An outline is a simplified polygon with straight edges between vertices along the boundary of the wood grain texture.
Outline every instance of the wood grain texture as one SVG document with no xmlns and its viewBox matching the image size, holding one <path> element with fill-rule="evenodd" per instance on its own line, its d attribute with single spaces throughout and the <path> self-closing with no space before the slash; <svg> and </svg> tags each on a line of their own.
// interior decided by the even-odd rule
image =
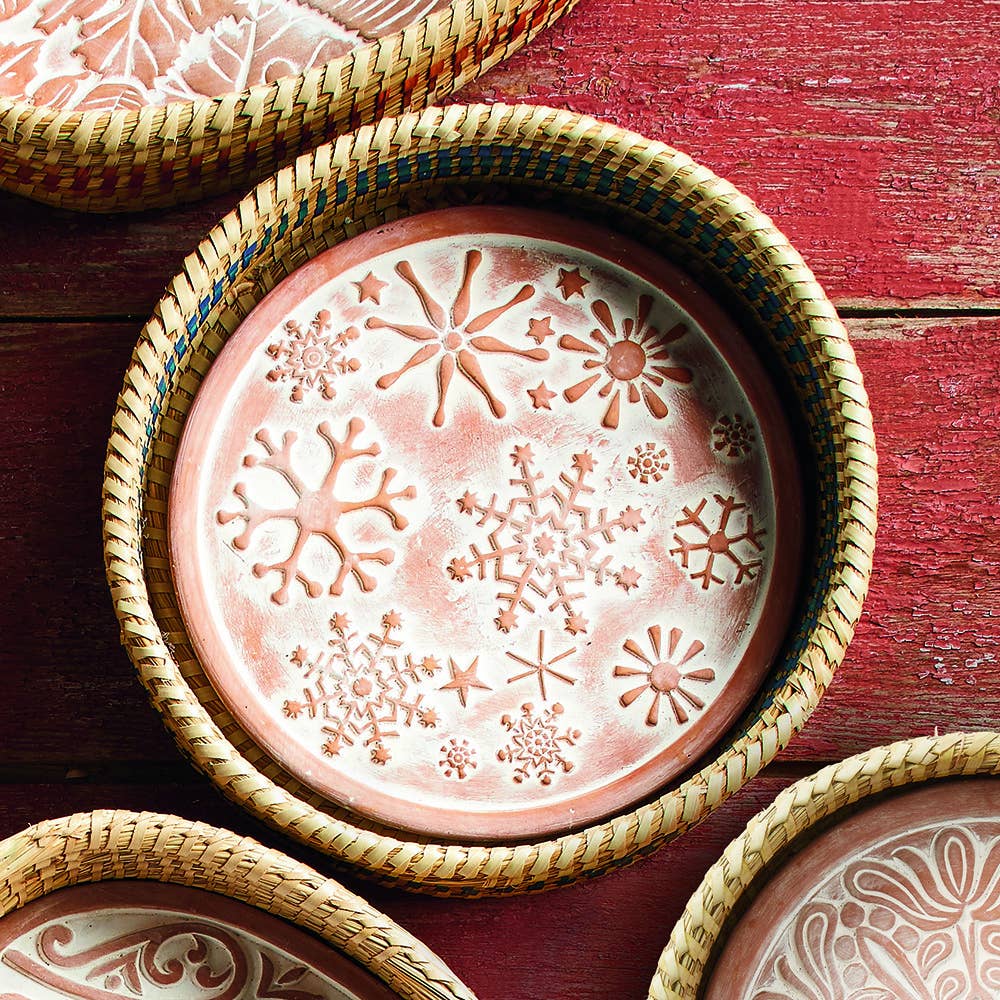
<svg viewBox="0 0 1000 1000">
<path fill-rule="evenodd" d="M 520 53 L 453 99 L 546 103 L 596 115 L 677 146 L 735 183 L 775 218 L 842 308 L 913 307 L 1000 309 L 997 143 L 1000 136 L 1000 93 L 996 41 L 1000 27 L 1000 4 L 993 0 L 870 0 L 863 2 L 771 0 L 617 0 L 583 0 L 577 9 Z M 238 198 L 233 194 L 177 210 L 95 220 L 0 194 L 0 218 L 6 245 L 17 248 L 0 273 L 0 316 L 145 316 L 188 251 Z"/>
<path fill-rule="evenodd" d="M 788 751 L 792 759 L 832 760 L 902 737 L 943 730 L 990 728 L 1000 716 L 1000 449 L 1000 407 L 993 387 L 1000 383 L 1000 355 L 992 348 L 1000 336 L 999 318 L 850 320 L 850 324 L 872 401 L 881 462 L 881 521 L 873 586 L 858 637 L 813 721 Z M 0 419 L 9 440 L 2 468 L 0 561 L 19 570 L 4 576 L 7 617 L 2 655 L 7 698 L 0 699 L 3 756 L 9 762 L 36 762 L 171 759 L 175 748 L 145 700 L 122 649 L 103 577 L 99 530 L 101 464 L 114 400 L 137 330 L 132 324 L 5 324 L 0 329 L 8 382 L 0 399 Z M 27 712 L 36 719 L 31 729 L 17 723 Z"/>
<path fill-rule="evenodd" d="M 849 324 L 872 400 L 881 462 L 881 523 L 871 595 L 855 642 L 828 695 L 782 760 L 686 838 L 623 872 L 541 896 L 474 902 L 433 900 L 346 880 L 441 953 L 485 1000 L 643 997 L 658 955 L 691 891 L 727 841 L 793 776 L 879 743 L 940 729 L 996 727 L 1000 714 L 1000 365 L 999 174 L 996 165 L 1000 112 L 996 47 L 1000 18 L 998 0 L 863 0 L 859 2 L 766 0 L 583 0 L 574 12 L 521 54 L 459 95 L 460 99 L 526 100 L 572 107 L 673 143 L 733 181 L 776 218 L 850 319 Z M 0 837 L 41 818 L 101 806 L 161 809 L 251 834 L 323 868 L 327 862 L 273 836 L 215 794 L 208 782 L 182 762 L 121 649 L 102 571 L 99 519 L 101 468 L 113 404 L 141 323 L 193 245 L 236 200 L 236 194 L 177 210 L 107 219 L 76 216 L 0 195 L 0 360 L 0 636 Z"/>
<path fill-rule="evenodd" d="M 186 818 L 202 819 L 273 844 L 306 863 L 332 874 L 434 949 L 482 1000 L 639 1000 L 652 977 L 660 951 L 703 874 L 738 830 L 788 784 L 788 779 L 764 777 L 738 795 L 688 837 L 623 870 L 597 880 L 528 897 L 456 901 L 433 899 L 382 888 L 333 870 L 324 859 L 268 835 L 245 814 L 210 791 L 207 783 L 153 787 L 143 784 L 0 785 L 0 838 L 15 832 L 37 819 L 93 808 L 127 808 L 177 812 Z"/>
</svg>

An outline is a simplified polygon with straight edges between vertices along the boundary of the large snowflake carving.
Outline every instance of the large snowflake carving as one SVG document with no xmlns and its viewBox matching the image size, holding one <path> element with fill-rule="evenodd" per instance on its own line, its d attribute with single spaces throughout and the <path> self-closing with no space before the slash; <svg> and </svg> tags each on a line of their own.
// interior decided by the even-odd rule
<svg viewBox="0 0 1000 1000">
<path fill-rule="evenodd" d="M 424 677 L 433 677 L 440 665 L 431 657 L 416 660 L 408 654 L 401 655 L 401 642 L 392 635 L 402 624 L 402 617 L 394 611 L 382 617 L 381 631 L 362 638 L 352 630 L 346 614 L 335 614 L 331 620 L 330 651 L 314 655 L 301 646 L 291 656 L 292 662 L 303 670 L 303 679 L 312 682 L 304 687 L 302 700 L 286 700 L 282 709 L 287 718 L 320 718 L 325 721 L 323 751 L 328 756 L 339 755 L 344 746 L 351 746 L 360 739 L 374 764 L 385 765 L 392 759 L 388 742 L 400 735 L 400 727 L 409 727 L 416 723 L 423 727 L 435 727 L 438 721 L 437 711 L 427 703 L 417 685 Z"/>
<path fill-rule="evenodd" d="M 567 728 L 560 731 L 559 717 L 564 711 L 563 706 L 558 703 L 537 713 L 531 703 L 524 703 L 519 716 L 503 715 L 501 723 L 510 735 L 509 743 L 498 751 L 498 760 L 515 764 L 513 780 L 519 784 L 535 776 L 543 786 L 551 784 L 554 775 L 559 771 L 569 773 L 575 765 L 564 756 L 564 748 L 574 746 L 581 736 L 581 730 Z"/>
<path fill-rule="evenodd" d="M 734 586 L 754 579 L 763 563 L 755 554 L 764 551 L 761 539 L 766 533 L 765 529 L 756 527 L 746 504 L 735 500 L 733 496 L 724 497 L 715 493 L 713 502 L 721 509 L 710 523 L 703 517 L 709 498 L 703 498 L 694 509 L 684 506 L 681 518 L 677 520 L 674 541 L 678 544 L 669 551 L 672 556 L 679 556 L 682 567 L 690 571 L 691 580 L 700 581 L 702 589 L 707 590 L 714 584 L 724 584 L 729 576 Z M 734 533 L 733 524 L 734 515 L 739 515 L 743 523 L 743 530 Z M 719 566 L 720 560 L 729 573 L 724 576 Z"/>
<path fill-rule="evenodd" d="M 641 668 L 617 665 L 614 670 L 614 677 L 642 678 L 642 682 L 621 695 L 619 700 L 623 707 L 628 707 L 648 691 L 653 695 L 646 718 L 647 726 L 654 727 L 658 724 L 661 700 L 665 698 L 669 701 L 675 720 L 682 724 L 689 720 L 688 707 L 701 710 L 706 703 L 692 690 L 691 682 L 709 683 L 715 679 L 715 670 L 710 667 L 687 668 L 687 664 L 704 650 L 704 644 L 698 640 L 691 641 L 685 652 L 678 658 L 682 636 L 681 628 L 670 628 L 666 653 L 662 650 L 662 633 L 659 624 L 647 629 L 652 655 L 647 655 L 635 640 L 629 638 L 622 648 L 642 664 Z"/>
<path fill-rule="evenodd" d="M 281 477 L 294 493 L 294 500 L 286 506 L 269 506 L 251 500 L 246 483 L 237 482 L 232 491 L 243 504 L 244 510 L 217 512 L 217 521 L 224 525 L 234 520 L 244 520 L 245 528 L 232 542 L 238 550 L 248 549 L 257 529 L 267 522 L 285 520 L 294 522 L 298 534 L 286 559 L 273 563 L 258 562 L 253 567 L 254 576 L 261 578 L 272 572 L 278 573 L 281 582 L 271 599 L 278 604 L 287 603 L 292 582 L 299 581 L 310 597 L 319 597 L 325 587 L 305 574 L 301 562 L 306 543 L 313 537 L 323 540 L 336 551 L 341 563 L 340 570 L 328 589 L 330 594 L 341 595 L 348 576 L 353 577 L 363 592 L 374 590 L 377 580 L 362 568 L 366 561 L 386 566 L 394 560 L 394 553 L 390 547 L 368 552 L 354 552 L 341 533 L 341 520 L 358 511 L 377 512 L 385 516 L 396 531 L 404 530 L 409 521 L 393 505 L 401 499 L 411 499 L 417 494 L 413 485 L 392 493 L 389 488 L 397 472 L 391 468 L 382 470 L 380 485 L 373 495 L 362 499 L 347 500 L 337 496 L 338 480 L 346 464 L 358 458 L 378 456 L 380 448 L 376 442 L 362 448 L 355 444 L 364 427 L 362 419 L 354 418 L 349 421 L 346 437 L 337 439 L 328 421 L 320 423 L 316 431 L 329 447 L 331 458 L 326 474 L 318 487 L 312 489 L 297 471 L 292 451 L 298 435 L 292 431 L 285 432 L 278 446 L 267 429 L 258 430 L 254 438 L 265 454 L 246 454 L 243 461 L 244 466 L 268 469 Z"/>
<path fill-rule="evenodd" d="M 450 385 L 456 371 L 483 395 L 492 413 L 498 418 L 506 415 L 506 406 L 495 394 L 480 364 L 478 355 L 500 353 L 537 361 L 547 360 L 549 351 L 541 348 L 520 349 L 483 332 L 516 305 L 532 298 L 536 292 L 533 285 L 525 284 L 506 302 L 491 306 L 473 315 L 473 278 L 484 257 L 479 249 L 466 252 L 462 281 L 449 310 L 436 301 L 417 276 L 409 261 L 401 260 L 394 269 L 414 292 L 429 326 L 400 320 L 370 317 L 365 324 L 369 329 L 388 329 L 422 345 L 401 368 L 380 377 L 375 384 L 382 389 L 388 389 L 409 370 L 437 358 L 438 405 L 433 418 L 433 425 L 439 427 L 445 423 L 445 404 Z"/>
<path fill-rule="evenodd" d="M 534 456 L 530 445 L 516 447 L 511 457 L 522 474 L 509 481 L 525 493 L 508 501 L 505 507 L 499 506 L 496 494 L 485 504 L 469 491 L 457 501 L 461 512 L 473 516 L 479 514 L 478 527 L 492 526 L 485 549 L 470 543 L 471 557 L 455 557 L 448 565 L 450 577 L 463 582 L 476 571 L 482 581 L 490 569 L 501 587 L 496 597 L 501 604 L 495 625 L 505 633 L 517 626 L 517 608 L 535 614 L 532 592 L 545 600 L 549 611 L 564 610 L 566 630 L 573 635 L 586 631 L 587 623 L 575 606 L 585 595 L 580 586 L 587 580 L 601 586 L 610 575 L 626 592 L 637 585 L 639 575 L 632 566 L 613 569 L 615 535 L 637 530 L 644 522 L 641 510 L 628 506 L 615 517 L 609 516 L 607 507 L 596 510 L 591 498 L 594 488 L 585 481 L 596 465 L 589 451 L 574 455 L 571 470 L 561 472 L 556 483 L 540 489 L 544 474 L 533 471 Z"/>
<path fill-rule="evenodd" d="M 594 329 L 590 335 L 591 344 L 571 335 L 561 336 L 558 343 L 563 349 L 588 355 L 582 366 L 590 374 L 563 392 L 566 401 L 574 403 L 604 378 L 597 395 L 609 401 L 601 421 L 604 427 L 615 430 L 620 424 L 622 394 L 631 405 L 643 402 L 653 418 L 662 419 L 668 414 L 668 406 L 661 391 L 667 380 L 682 385 L 691 383 L 693 376 L 689 368 L 670 364 L 670 345 L 688 331 L 686 325 L 680 322 L 664 333 L 648 323 L 653 304 L 651 295 L 639 295 L 635 317 L 623 318 L 620 330 L 608 303 L 599 299 L 590 307 L 602 329 Z"/>
<path fill-rule="evenodd" d="M 360 335 L 356 327 L 349 327 L 337 335 L 332 332 L 332 316 L 328 310 L 320 310 L 305 330 L 297 320 L 291 319 L 285 323 L 282 337 L 267 346 L 267 353 L 276 362 L 266 375 L 270 381 L 290 382 L 292 386 L 290 397 L 293 402 L 301 402 L 307 391 L 317 390 L 328 401 L 336 396 L 336 382 L 341 377 L 359 369 L 360 361 L 346 356 L 346 349 Z"/>
</svg>

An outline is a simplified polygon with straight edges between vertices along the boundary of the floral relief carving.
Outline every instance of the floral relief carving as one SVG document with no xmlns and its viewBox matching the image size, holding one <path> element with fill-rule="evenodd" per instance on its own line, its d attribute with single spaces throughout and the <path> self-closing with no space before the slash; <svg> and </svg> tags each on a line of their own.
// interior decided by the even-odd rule
<svg viewBox="0 0 1000 1000">
<path fill-rule="evenodd" d="M 994 822 L 982 827 L 951 825 L 925 832 L 918 840 L 909 834 L 844 865 L 797 913 L 789 926 L 778 934 L 754 978 L 749 996 L 756 1000 L 994 1000 L 1000 993 L 1000 832 Z"/>
</svg>

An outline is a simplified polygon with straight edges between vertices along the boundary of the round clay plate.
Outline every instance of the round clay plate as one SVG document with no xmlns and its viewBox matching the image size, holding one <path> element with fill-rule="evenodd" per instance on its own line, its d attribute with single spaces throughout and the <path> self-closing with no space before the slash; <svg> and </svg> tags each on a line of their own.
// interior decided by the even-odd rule
<svg viewBox="0 0 1000 1000">
<path fill-rule="evenodd" d="M 989 778 L 949 782 L 905 793 L 864 810 L 819 836 L 769 881 L 729 937 L 705 995 L 706 1000 L 995 1000 L 1000 996 L 1000 779 Z"/>
<path fill-rule="evenodd" d="M 243 1000 L 250 997 L 298 1000 L 392 1000 L 397 996 L 364 969 L 292 925 L 234 900 L 199 890 L 151 882 L 109 882 L 64 889 L 29 904 L 0 920 L 0 995 L 7 1000 L 44 1000 L 71 997 L 114 1000 L 139 997 L 155 1000 Z"/>
<path fill-rule="evenodd" d="M 448 5 L 449 0 L 153 0 L 0 0 L 0 96 L 63 110 L 108 111 L 225 95 L 302 72 L 344 55 L 360 45 L 401 29 Z"/>
<path fill-rule="evenodd" d="M 273 291 L 230 338 L 197 393 L 180 445 L 169 500 L 170 556 L 183 618 L 207 675 L 240 725 L 291 773 L 335 802 L 392 826 L 444 838 L 523 838 L 579 826 L 642 799 L 693 763 L 722 734 L 759 687 L 790 622 L 800 553 L 798 474 L 781 412 L 751 350 L 707 296 L 658 258 L 604 230 L 528 210 L 452 209 L 409 218 L 357 237 L 313 259 Z"/>
</svg>

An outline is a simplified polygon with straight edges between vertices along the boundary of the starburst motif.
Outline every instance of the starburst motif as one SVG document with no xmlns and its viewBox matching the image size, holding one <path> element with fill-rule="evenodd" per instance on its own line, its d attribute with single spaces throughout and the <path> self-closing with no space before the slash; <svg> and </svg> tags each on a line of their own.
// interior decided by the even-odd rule
<svg viewBox="0 0 1000 1000">
<path fill-rule="evenodd" d="M 620 576 L 612 568 L 616 535 L 637 530 L 645 523 L 641 510 L 628 506 L 615 517 L 609 517 L 607 507 L 596 510 L 590 498 L 595 489 L 585 481 L 596 465 L 590 452 L 574 454 L 571 470 L 561 472 L 556 482 L 544 489 L 539 486 L 545 475 L 534 471 L 534 455 L 530 445 L 517 446 L 511 456 L 520 473 L 509 482 L 524 492 L 500 507 L 495 493 L 487 504 L 468 490 L 458 502 L 460 512 L 479 517 L 477 527 L 491 526 L 487 550 L 470 543 L 471 557 L 456 557 L 447 565 L 451 578 L 462 583 L 475 573 L 484 581 L 490 568 L 501 587 L 496 596 L 501 605 L 495 623 L 501 631 L 508 632 L 517 625 L 517 608 L 535 614 L 531 592 L 543 598 L 549 611 L 561 609 L 566 613 L 565 628 L 573 635 L 586 631 L 587 622 L 578 612 L 574 604 L 585 596 L 580 587 L 587 580 L 600 587 L 608 576 Z"/>
<path fill-rule="evenodd" d="M 267 353 L 277 363 L 267 372 L 267 380 L 274 382 L 290 382 L 292 386 L 290 397 L 293 402 L 301 402 L 308 391 L 317 390 L 324 399 L 331 400 L 336 396 L 336 382 L 343 376 L 358 370 L 361 363 L 355 358 L 348 358 L 345 352 L 350 343 L 358 338 L 360 332 L 353 326 L 336 335 L 332 334 L 332 318 L 329 310 L 320 310 L 305 330 L 297 320 L 291 319 L 284 324 L 282 338 L 266 346 Z"/>
<path fill-rule="evenodd" d="M 630 474 L 644 484 L 651 482 L 659 482 L 663 479 L 663 475 L 670 467 L 666 449 L 657 447 L 652 441 L 645 444 L 635 446 L 635 453 L 628 458 L 627 465 Z"/>
<path fill-rule="evenodd" d="M 442 755 L 439 766 L 447 778 L 455 777 L 459 780 L 464 780 L 471 770 L 477 769 L 477 750 L 465 739 L 451 738 L 447 743 L 441 746 L 440 751 Z"/>
<path fill-rule="evenodd" d="M 753 515 L 748 511 L 745 503 L 737 502 L 733 496 L 724 497 L 715 493 L 714 500 L 720 510 L 711 528 L 702 517 L 709 500 L 704 497 L 694 509 L 684 507 L 682 517 L 677 520 L 674 540 L 678 545 L 670 550 L 671 556 L 680 556 L 682 568 L 690 570 L 691 579 L 701 582 L 702 589 L 707 590 L 714 584 L 725 584 L 726 578 L 716 573 L 719 557 L 725 557 L 725 564 L 734 574 L 732 581 L 734 586 L 755 578 L 762 565 L 762 560 L 752 555 L 764 550 L 760 539 L 767 533 L 764 529 L 755 527 Z M 729 534 L 733 515 L 742 515 L 744 526 L 741 532 Z"/>
<path fill-rule="evenodd" d="M 533 339 L 540 347 L 548 337 L 553 336 L 555 332 L 552 328 L 551 323 L 551 316 L 547 316 L 541 319 L 535 318 L 530 319 L 527 337 Z"/>
<path fill-rule="evenodd" d="M 336 756 L 360 739 L 372 763 L 385 766 L 391 759 L 389 742 L 400 735 L 399 727 L 409 727 L 416 723 L 425 728 L 437 726 L 437 710 L 424 702 L 424 694 L 416 688 L 422 678 L 433 676 L 438 667 L 434 659 L 426 657 L 417 661 L 408 654 L 400 655 L 402 643 L 392 635 L 402 625 L 402 617 L 393 611 L 382 617 L 381 631 L 361 639 L 357 632 L 352 632 L 346 615 L 335 614 L 330 623 L 333 635 L 329 642 L 330 651 L 313 655 L 301 645 L 292 655 L 290 660 L 303 671 L 303 679 L 312 683 L 303 688 L 302 700 L 289 699 L 284 702 L 283 711 L 288 719 L 321 718 L 326 724 L 321 728 L 326 737 L 321 748 L 327 756 Z"/>
<path fill-rule="evenodd" d="M 620 425 L 622 393 L 631 405 L 643 401 L 649 412 L 657 419 L 663 419 L 668 413 L 668 407 L 660 392 L 667 381 L 682 385 L 690 383 L 693 377 L 691 370 L 685 367 L 669 365 L 670 352 L 668 346 L 687 333 L 687 326 L 680 322 L 663 334 L 655 327 L 647 325 L 654 301 L 650 295 L 639 295 L 636 318 L 626 317 L 619 331 L 609 305 L 603 300 L 594 301 L 591 309 L 603 330 L 594 329 L 590 336 L 592 344 L 571 335 L 563 335 L 559 340 L 559 346 L 567 350 L 590 355 L 582 366 L 593 373 L 564 391 L 563 396 L 571 403 L 576 402 L 606 376 L 606 380 L 598 389 L 599 397 L 609 399 L 601 422 L 607 429 L 615 429 Z"/>
<path fill-rule="evenodd" d="M 377 456 L 381 449 L 376 442 L 361 448 L 354 444 L 365 426 L 359 418 L 351 418 L 343 441 L 336 437 L 329 423 L 321 422 L 316 431 L 329 447 L 331 460 L 319 487 L 311 488 L 296 470 L 292 451 L 298 435 L 292 431 L 285 432 L 279 447 L 267 429 L 260 429 L 253 438 L 263 450 L 263 456 L 250 453 L 243 457 L 245 467 L 270 470 L 291 488 L 295 498 L 288 506 L 269 506 L 253 501 L 244 482 L 237 482 L 232 492 L 243 504 L 244 510 L 217 512 L 217 521 L 224 526 L 234 520 L 245 521 L 244 530 L 231 541 L 236 550 L 247 550 L 256 531 L 267 522 L 284 520 L 293 522 L 298 532 L 288 558 L 274 563 L 255 563 L 252 573 L 259 579 L 273 572 L 278 573 L 281 583 L 271 597 L 276 604 L 287 603 L 292 582 L 299 581 L 309 597 L 317 598 L 325 588 L 305 574 L 301 562 L 306 544 L 313 536 L 324 541 L 336 551 L 341 563 L 340 570 L 328 589 L 331 594 L 342 595 L 347 577 L 353 577 L 362 591 L 369 592 L 375 588 L 377 580 L 362 568 L 365 561 L 387 566 L 396 556 L 389 547 L 370 552 L 354 551 L 342 533 L 342 520 L 359 511 L 382 513 L 396 532 L 405 529 L 409 522 L 394 506 L 400 499 L 412 499 L 417 493 L 412 485 L 393 493 L 388 489 L 397 472 L 391 468 L 383 470 L 379 487 L 372 496 L 356 500 L 341 499 L 336 494 L 345 464 L 359 458 Z"/>
<path fill-rule="evenodd" d="M 431 422 L 439 428 L 445 421 L 445 406 L 450 384 L 456 371 L 483 395 L 493 415 L 500 418 L 506 415 L 506 406 L 494 393 L 481 366 L 477 354 L 505 354 L 535 361 L 548 359 L 548 351 L 540 348 L 522 350 L 483 332 L 513 307 L 532 298 L 535 293 L 534 285 L 525 284 L 507 301 L 480 311 L 470 318 L 473 311 L 473 278 L 483 259 L 482 251 L 470 250 L 466 253 L 464 271 L 460 287 L 449 311 L 436 301 L 418 278 L 409 260 L 400 261 L 395 268 L 396 272 L 414 292 L 430 326 L 371 316 L 365 324 L 370 329 L 388 329 L 422 345 L 399 370 L 382 375 L 375 384 L 381 389 L 388 389 L 408 371 L 437 358 L 438 405 Z"/>
<path fill-rule="evenodd" d="M 510 735 L 509 743 L 499 750 L 497 756 L 500 761 L 515 764 L 513 779 L 517 784 L 534 777 L 543 785 L 549 785 L 557 772 L 569 773 L 575 765 L 566 758 L 564 748 L 574 746 L 581 736 L 581 731 L 577 729 L 560 730 L 558 720 L 565 710 L 559 702 L 537 714 L 532 703 L 524 703 L 519 716 L 504 715 L 500 722 Z"/>
<path fill-rule="evenodd" d="M 546 700 L 545 678 L 546 674 L 573 686 L 577 679 L 554 668 L 555 664 L 573 655 L 576 651 L 575 645 L 551 657 L 545 657 L 545 630 L 539 630 L 537 645 L 537 656 L 533 661 L 513 652 L 505 653 L 509 658 L 529 669 L 508 678 L 507 683 L 511 684 L 529 677 L 535 677 L 538 681 L 541 697 Z"/>
<path fill-rule="evenodd" d="M 688 708 L 703 709 L 706 703 L 691 690 L 691 682 L 709 683 L 715 679 L 715 671 L 710 666 L 687 670 L 685 666 L 705 649 L 704 644 L 697 640 L 692 641 L 682 656 L 677 659 L 682 637 L 682 629 L 671 627 L 665 657 L 661 647 L 661 629 L 658 624 L 647 629 L 652 655 L 648 656 L 634 639 L 624 642 L 623 649 L 643 664 L 642 668 L 627 666 L 615 666 L 614 677 L 643 677 L 642 683 L 622 694 L 619 700 L 622 707 L 628 707 L 648 691 L 652 693 L 652 700 L 646 718 L 646 725 L 653 728 L 658 724 L 661 701 L 664 697 L 669 701 L 676 723 L 683 724 L 689 720 Z"/>
<path fill-rule="evenodd" d="M 358 290 L 359 299 L 359 303 L 363 303 L 367 301 L 373 302 L 377 305 L 381 304 L 381 294 L 384 288 L 388 287 L 388 283 L 379 279 L 373 272 L 369 271 L 365 278 L 358 282 L 352 282 Z"/>
<path fill-rule="evenodd" d="M 753 445 L 755 437 L 753 427 L 744 420 L 742 416 L 737 414 L 732 416 L 724 415 L 718 421 L 713 429 L 714 440 L 713 445 L 715 451 L 722 452 L 732 458 L 739 458 L 749 453 Z"/>
<path fill-rule="evenodd" d="M 551 400 L 558 394 L 548 389 L 543 380 L 536 389 L 527 389 L 528 395 L 532 398 L 532 404 L 534 409 L 540 409 L 551 410 Z"/>
</svg>

